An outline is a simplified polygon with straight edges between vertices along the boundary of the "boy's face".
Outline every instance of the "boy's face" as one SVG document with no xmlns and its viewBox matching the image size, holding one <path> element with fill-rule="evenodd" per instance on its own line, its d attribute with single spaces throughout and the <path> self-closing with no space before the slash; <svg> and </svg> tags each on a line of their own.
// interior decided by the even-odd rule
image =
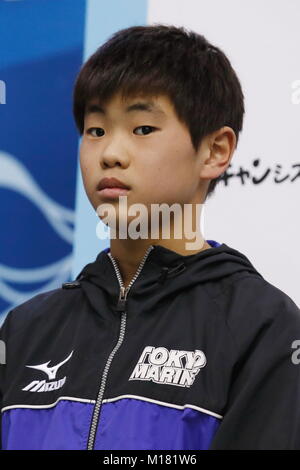
<svg viewBox="0 0 300 470">
<path fill-rule="evenodd" d="M 115 177 L 131 188 L 127 191 L 127 206 L 136 203 L 143 203 L 150 210 L 152 203 L 160 204 L 165 203 L 170 206 L 174 203 L 184 204 L 191 203 L 201 203 L 208 187 L 209 181 L 200 178 L 202 168 L 205 160 L 209 155 L 205 138 L 196 154 L 187 127 L 178 120 L 171 102 L 166 96 L 160 95 L 154 98 L 138 96 L 125 102 L 116 94 L 104 108 L 94 100 L 90 104 L 100 105 L 104 112 L 93 112 L 85 114 L 83 134 L 80 147 L 80 163 L 85 191 L 95 211 L 100 204 L 107 203 L 114 205 L 117 211 L 118 197 L 114 199 L 102 196 L 97 189 L 100 180 L 105 177 Z M 138 103 L 143 103 L 147 109 L 134 109 L 129 111 L 125 108 Z"/>
</svg>

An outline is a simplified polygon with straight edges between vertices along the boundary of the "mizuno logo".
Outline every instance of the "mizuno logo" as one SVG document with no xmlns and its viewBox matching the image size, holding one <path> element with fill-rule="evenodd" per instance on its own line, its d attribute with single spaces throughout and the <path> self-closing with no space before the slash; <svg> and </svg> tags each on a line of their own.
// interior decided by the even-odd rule
<svg viewBox="0 0 300 470">
<path fill-rule="evenodd" d="M 192 351 L 178 350 L 169 350 L 163 347 L 157 347 L 147 346 L 144 349 L 129 379 L 130 380 L 137 380 L 152 381 L 156 383 L 177 385 L 183 387 L 190 387 L 194 382 L 196 376 L 202 367 L 203 368 L 206 364 L 206 357 L 203 351 L 199 350 Z"/>
<path fill-rule="evenodd" d="M 48 367 L 48 364 L 52 361 L 38 365 L 26 365 L 26 367 L 27 367 L 43 371 L 44 372 L 48 375 L 49 380 L 55 379 L 56 377 L 57 372 L 60 367 L 70 359 L 73 353 L 73 350 L 68 357 L 58 364 L 54 366 L 50 367 Z"/>
<path fill-rule="evenodd" d="M 55 390 L 61 388 L 64 384 L 66 380 L 66 376 L 65 378 L 52 382 L 46 382 L 45 380 L 39 381 L 41 380 L 35 380 L 22 389 L 24 391 L 38 392 Z M 72 357 L 73 350 L 66 359 L 54 366 L 48 368 L 48 365 L 51 361 L 42 364 L 34 365 L 25 365 L 27 367 L 39 370 L 43 372 L 48 376 L 49 380 L 55 379 L 59 368 L 64 364 Z"/>
<path fill-rule="evenodd" d="M 25 391 L 38 392 L 43 392 L 56 390 L 62 387 L 66 381 L 66 377 L 64 377 L 64 378 L 57 381 L 51 382 L 46 382 L 45 380 L 39 381 L 37 380 L 33 381 L 28 385 L 21 390 Z"/>
</svg>

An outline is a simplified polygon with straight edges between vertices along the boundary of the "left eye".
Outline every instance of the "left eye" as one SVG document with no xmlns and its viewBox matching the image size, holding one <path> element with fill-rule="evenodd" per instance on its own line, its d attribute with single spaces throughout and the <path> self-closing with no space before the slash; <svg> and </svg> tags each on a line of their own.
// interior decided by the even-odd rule
<svg viewBox="0 0 300 470">
<path fill-rule="evenodd" d="M 154 127 L 145 125 L 144 126 L 140 126 L 135 129 L 146 129 L 151 131 L 151 130 L 155 129 Z M 139 134 L 142 135 L 146 135 L 150 132 L 147 132 L 147 134 Z"/>
</svg>

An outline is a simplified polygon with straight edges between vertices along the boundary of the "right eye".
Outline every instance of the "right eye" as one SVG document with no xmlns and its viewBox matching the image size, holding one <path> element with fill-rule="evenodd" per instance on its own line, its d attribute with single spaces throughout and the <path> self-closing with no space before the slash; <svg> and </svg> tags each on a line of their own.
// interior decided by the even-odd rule
<svg viewBox="0 0 300 470">
<path fill-rule="evenodd" d="M 94 127 L 87 129 L 86 133 L 92 135 L 92 137 L 100 137 L 104 134 L 102 133 L 101 135 L 101 132 L 104 132 L 102 128 Z M 97 134 L 96 135 L 91 132 L 96 131 Z M 100 131 L 100 135 L 99 134 Z"/>
</svg>

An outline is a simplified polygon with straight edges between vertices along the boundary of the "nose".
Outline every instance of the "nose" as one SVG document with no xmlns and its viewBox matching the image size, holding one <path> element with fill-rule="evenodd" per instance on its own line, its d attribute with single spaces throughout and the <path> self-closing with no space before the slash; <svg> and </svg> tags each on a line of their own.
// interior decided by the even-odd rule
<svg viewBox="0 0 300 470">
<path fill-rule="evenodd" d="M 120 139 L 117 142 L 116 138 L 115 140 L 110 142 L 102 152 L 100 159 L 100 163 L 102 168 L 112 167 L 116 165 L 123 167 L 127 167 L 129 163 L 129 158 L 125 148 Z"/>
</svg>

